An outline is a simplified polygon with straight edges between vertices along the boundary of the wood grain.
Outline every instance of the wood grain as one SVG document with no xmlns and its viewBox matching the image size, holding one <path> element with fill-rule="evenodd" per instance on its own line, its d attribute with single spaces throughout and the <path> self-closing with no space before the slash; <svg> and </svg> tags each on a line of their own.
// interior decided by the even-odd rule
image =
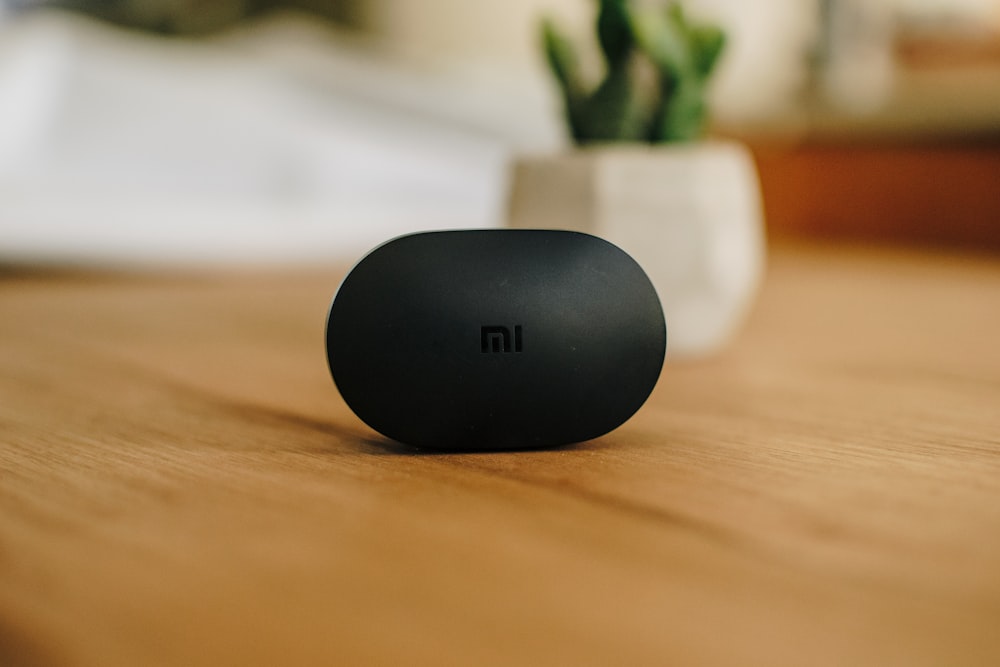
<svg viewBox="0 0 1000 667">
<path fill-rule="evenodd" d="M 168 277 L 7 273 L 0 280 L 0 665 L 520 664 L 987 665 L 1000 659 L 1000 262 L 959 256 L 785 247 L 775 251 L 761 301 L 742 336 L 726 352 L 707 362 L 667 365 L 652 399 L 627 425 L 602 439 L 554 451 L 451 455 L 415 452 L 377 437 L 348 412 L 327 375 L 322 338 L 325 311 L 340 274 L 295 272 Z"/>
</svg>

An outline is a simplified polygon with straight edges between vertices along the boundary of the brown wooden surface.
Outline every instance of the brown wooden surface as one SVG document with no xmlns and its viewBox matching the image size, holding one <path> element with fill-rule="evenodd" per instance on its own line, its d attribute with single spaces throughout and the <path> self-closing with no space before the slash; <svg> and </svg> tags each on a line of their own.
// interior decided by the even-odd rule
<svg viewBox="0 0 1000 667">
<path fill-rule="evenodd" d="M 327 375 L 322 344 L 323 319 L 339 276 L 295 273 L 173 278 L 6 273 L 0 286 L 0 664 L 132 665 L 415 664 L 442 665 L 586 664 L 991 665 L 1000 662 L 1000 263 L 984 259 L 781 247 L 773 253 L 766 287 L 747 329 L 734 345 L 712 361 L 667 365 L 652 399 L 629 424 L 599 440 L 555 451 L 467 455 L 419 454 L 381 440 L 348 413 Z"/>
</svg>

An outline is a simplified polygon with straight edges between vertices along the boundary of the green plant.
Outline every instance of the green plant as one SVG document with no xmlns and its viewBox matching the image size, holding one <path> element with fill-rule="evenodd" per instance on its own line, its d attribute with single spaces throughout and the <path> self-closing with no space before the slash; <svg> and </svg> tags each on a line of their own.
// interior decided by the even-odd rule
<svg viewBox="0 0 1000 667">
<path fill-rule="evenodd" d="M 725 45 L 725 35 L 718 26 L 691 22 L 678 3 L 643 11 L 635 10 L 628 0 L 601 0 L 596 23 L 598 41 L 606 64 L 604 78 L 595 86 L 588 86 L 581 75 L 575 48 L 549 18 L 542 23 L 545 54 L 563 95 L 567 119 L 573 140 L 579 144 L 594 142 L 625 141 L 665 142 L 695 140 L 704 134 L 707 115 L 705 92 L 707 82 Z"/>
</svg>

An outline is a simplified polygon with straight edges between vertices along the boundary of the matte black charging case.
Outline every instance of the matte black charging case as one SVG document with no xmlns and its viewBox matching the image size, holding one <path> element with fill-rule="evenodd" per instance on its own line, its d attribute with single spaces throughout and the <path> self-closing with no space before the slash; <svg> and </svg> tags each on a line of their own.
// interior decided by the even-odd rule
<svg viewBox="0 0 1000 667">
<path fill-rule="evenodd" d="M 666 348 L 666 329 L 660 302 L 647 276 L 633 259 L 617 247 L 594 236 L 574 232 L 538 230 L 470 230 L 421 233 L 397 238 L 373 250 L 353 268 L 338 290 L 329 312 L 326 335 L 328 361 L 334 381 L 347 404 L 366 424 L 387 437 L 410 445 L 447 450 L 491 450 L 547 447 L 591 439 L 611 431 L 631 417 L 651 393 L 660 373 Z"/>
</svg>

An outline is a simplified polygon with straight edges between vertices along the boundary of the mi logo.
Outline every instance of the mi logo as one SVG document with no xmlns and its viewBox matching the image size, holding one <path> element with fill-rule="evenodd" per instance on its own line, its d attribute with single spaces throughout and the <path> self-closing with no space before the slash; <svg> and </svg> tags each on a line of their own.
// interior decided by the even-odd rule
<svg viewBox="0 0 1000 667">
<path fill-rule="evenodd" d="M 504 326 L 481 326 L 481 353 L 522 352 L 523 347 L 522 334 L 522 325 L 517 325 L 513 327 L 513 339 L 511 336 L 511 332 L 509 328 Z"/>
</svg>

